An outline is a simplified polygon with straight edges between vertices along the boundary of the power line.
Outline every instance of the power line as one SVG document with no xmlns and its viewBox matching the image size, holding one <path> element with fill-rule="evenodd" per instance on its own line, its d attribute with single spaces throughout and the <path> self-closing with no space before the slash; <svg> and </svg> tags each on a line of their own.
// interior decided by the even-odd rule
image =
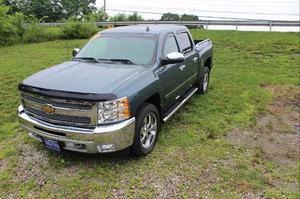
<svg viewBox="0 0 300 199">
<path fill-rule="evenodd" d="M 165 3 L 170 5 L 171 2 L 173 4 L 171 5 L 178 4 L 176 5 L 181 4 L 185 5 L 188 4 L 192 4 L 195 6 L 204 6 L 208 4 L 221 5 L 228 5 L 230 6 L 238 4 L 245 5 L 246 8 L 249 5 L 258 5 L 256 6 L 266 5 L 270 6 L 277 5 L 282 5 L 295 6 L 299 5 L 299 1 L 291 1 L 289 2 L 285 0 L 277 1 L 271 0 L 251 1 L 232 0 L 228 1 L 220 0 L 221 1 L 211 0 L 207 2 L 202 2 L 198 0 L 193 1 L 193 0 L 178 1 L 170 0 L 163 0 L 165 1 L 157 0 L 148 0 L 147 3 L 152 2 L 153 4 L 158 3 Z"/>
<path fill-rule="evenodd" d="M 157 12 L 143 11 L 131 10 L 115 9 L 107 9 L 105 10 L 120 12 L 129 12 L 134 13 L 134 12 L 146 14 L 151 14 L 162 15 L 166 13 L 163 13 Z M 221 17 L 223 16 L 218 17 L 214 16 L 210 16 L 194 15 L 196 16 L 204 18 L 211 18 L 228 19 L 245 20 L 256 20 L 269 21 L 266 19 L 256 19 L 242 18 L 226 17 Z"/>
<path fill-rule="evenodd" d="M 230 11 L 214 10 L 209 10 L 205 9 L 205 10 L 196 9 L 193 9 L 189 10 L 185 10 L 188 12 L 197 12 L 214 13 L 218 13 L 231 14 L 235 14 L 258 15 L 276 15 L 274 16 L 280 15 L 278 16 L 285 15 L 293 16 L 297 16 L 300 14 L 288 13 L 274 13 L 258 12 L 248 12 L 234 11 Z M 169 8 L 166 10 L 171 10 L 182 11 L 182 9 L 174 8 Z M 152 7 L 153 9 L 157 9 L 156 7 Z"/>
<path fill-rule="evenodd" d="M 273 13 L 257 12 L 252 12 L 244 11 L 246 12 L 238 11 L 234 11 L 218 10 L 204 9 L 206 10 L 196 9 L 192 9 L 190 10 L 186 10 L 186 13 L 193 13 L 197 12 L 202 13 L 214 13 L 213 16 L 209 15 L 207 16 L 203 15 L 198 17 L 214 18 L 235 19 L 242 19 L 245 17 L 216 17 L 215 13 L 227 14 L 240 15 L 252 15 L 273 16 L 283 16 L 281 15 L 288 16 L 299 16 L 299 13 L 277 13 L 271 12 Z M 134 12 L 138 12 L 148 14 L 158 14 L 160 15 L 165 13 L 161 13 L 161 11 L 157 12 L 145 11 L 137 11 L 121 9 L 107 9 L 113 11 Z M 188 0 L 183 2 L 177 2 L 180 4 L 191 5 L 195 8 L 195 5 L 199 4 L 199 0 L 195 1 Z M 285 3 L 283 2 L 272 2 L 275 0 L 264 0 L 260 3 L 265 3 L 270 2 L 270 6 L 275 4 L 273 3 Z M 180 12 L 184 11 L 182 9 L 166 7 L 166 12 L 169 10 L 172 12 L 172 10 L 180 11 Z M 162 3 L 166 3 L 165 2 L 161 2 L 161 0 L 148 0 L 148 3 L 152 1 L 154 5 L 159 1 Z M 152 10 L 159 9 L 161 8 L 153 6 L 152 5 Z M 218 3 L 213 0 L 212 0 L 207 4 L 214 3 Z M 240 0 L 230 0 L 236 2 L 240 2 Z M 148 5 L 147 10 L 149 10 L 149 6 Z M 296 3 L 294 2 L 289 2 L 292 3 Z M 167 0 L 165 1 L 169 1 L 171 0 Z M 151 6 L 150 9 L 151 11 Z"/>
<path fill-rule="evenodd" d="M 274 13 L 258 12 L 248 12 L 232 11 L 225 11 L 209 10 L 205 10 L 193 9 L 189 11 L 205 12 L 219 13 L 234 14 L 245 14 L 262 15 L 285 15 L 298 16 L 298 14 L 284 13 Z M 180 10 L 175 8 L 170 8 L 171 9 L 173 9 Z"/>
</svg>

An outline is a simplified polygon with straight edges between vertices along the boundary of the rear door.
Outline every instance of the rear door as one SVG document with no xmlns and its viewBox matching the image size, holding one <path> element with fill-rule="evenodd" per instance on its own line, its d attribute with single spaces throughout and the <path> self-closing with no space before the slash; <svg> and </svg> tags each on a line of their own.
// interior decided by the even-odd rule
<svg viewBox="0 0 300 199">
<path fill-rule="evenodd" d="M 193 84 L 196 80 L 198 76 L 198 54 L 196 50 L 195 49 L 194 44 L 189 33 L 185 30 L 184 30 L 177 32 L 177 40 L 179 44 L 180 52 L 184 53 L 185 59 L 185 60 L 181 67 L 181 71 L 180 75 L 183 80 L 186 81 L 185 90 L 189 89 L 191 84 Z"/>
<path fill-rule="evenodd" d="M 181 73 L 180 67 L 182 66 L 182 62 L 178 64 L 170 64 L 163 66 L 161 66 L 158 70 L 157 74 L 160 80 L 161 84 L 161 92 L 164 97 L 164 107 L 168 107 L 175 103 L 175 102 L 179 97 L 180 93 L 182 93 L 182 89 L 183 89 L 185 84 L 184 79 L 180 77 Z M 167 54 L 171 53 L 172 52 L 179 52 L 179 49 L 178 44 L 175 37 L 173 33 L 170 33 L 165 37 L 163 47 L 162 58 L 165 58 Z"/>
</svg>

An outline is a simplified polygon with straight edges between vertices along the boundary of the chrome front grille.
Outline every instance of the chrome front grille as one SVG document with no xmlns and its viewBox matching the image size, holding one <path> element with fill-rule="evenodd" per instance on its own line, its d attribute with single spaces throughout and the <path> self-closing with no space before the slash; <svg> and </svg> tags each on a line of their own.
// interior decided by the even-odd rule
<svg viewBox="0 0 300 199">
<path fill-rule="evenodd" d="M 53 101 L 49 102 L 49 100 L 47 100 L 40 98 L 33 97 L 29 95 L 23 95 L 22 98 L 30 101 L 35 102 L 39 104 L 47 104 L 51 103 L 51 105 L 59 107 L 67 108 L 71 109 L 86 110 L 91 110 L 92 108 L 92 104 L 80 104 L 68 103 L 61 101 Z"/>
<path fill-rule="evenodd" d="M 42 119 L 46 118 L 49 120 L 53 121 L 53 122 L 57 121 L 62 122 L 72 123 L 81 124 L 90 124 L 91 122 L 91 118 L 87 117 L 83 117 L 71 116 L 67 115 L 53 114 L 49 115 L 42 111 L 25 105 L 24 108 L 26 110 L 31 113 L 36 115 L 38 118 Z"/>
<path fill-rule="evenodd" d="M 26 112 L 33 117 L 50 123 L 63 125 L 74 126 L 96 126 L 97 108 L 96 103 L 94 102 L 79 101 L 63 99 L 53 98 L 41 96 L 25 93 L 21 93 L 21 97 L 22 103 Z M 51 107 L 50 111 L 45 110 L 45 107 Z"/>
</svg>

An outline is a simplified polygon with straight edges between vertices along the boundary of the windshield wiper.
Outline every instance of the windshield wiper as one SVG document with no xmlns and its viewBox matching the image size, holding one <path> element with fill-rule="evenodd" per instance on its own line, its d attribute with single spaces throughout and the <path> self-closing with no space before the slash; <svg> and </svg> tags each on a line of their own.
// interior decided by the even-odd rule
<svg viewBox="0 0 300 199">
<path fill-rule="evenodd" d="M 132 64 L 137 65 L 135 63 L 128 59 L 111 59 L 111 61 L 116 62 L 120 62 L 128 64 Z"/>
<path fill-rule="evenodd" d="M 131 64 L 135 65 L 137 64 L 128 59 L 104 59 L 100 58 L 99 60 L 98 58 L 98 61 L 102 61 L 115 62 L 120 62 L 126 64 Z"/>
<path fill-rule="evenodd" d="M 90 61 L 99 62 L 96 58 L 92 57 L 76 57 L 72 59 L 75 60 L 85 60 Z"/>
</svg>

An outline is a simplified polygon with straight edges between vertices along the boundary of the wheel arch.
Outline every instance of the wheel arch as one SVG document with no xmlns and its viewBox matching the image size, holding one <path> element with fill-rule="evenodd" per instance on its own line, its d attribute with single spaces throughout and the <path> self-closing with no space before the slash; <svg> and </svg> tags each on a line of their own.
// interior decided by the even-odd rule
<svg viewBox="0 0 300 199">
<path fill-rule="evenodd" d="M 158 93 L 154 93 L 154 94 L 147 98 L 144 102 L 144 103 L 148 103 L 153 104 L 158 110 L 161 117 L 161 101 L 160 94 Z"/>
<path fill-rule="evenodd" d="M 143 100 L 140 101 L 142 102 L 138 104 L 140 105 L 138 105 L 134 114 L 135 116 L 137 112 L 144 103 L 148 103 L 152 104 L 158 109 L 160 117 L 161 117 L 162 110 L 161 109 L 161 98 L 159 93 L 155 93 L 147 97 Z"/>
<path fill-rule="evenodd" d="M 204 66 L 208 67 L 210 71 L 212 69 L 212 65 L 213 65 L 212 61 L 212 57 L 208 57 L 204 62 Z"/>
</svg>

